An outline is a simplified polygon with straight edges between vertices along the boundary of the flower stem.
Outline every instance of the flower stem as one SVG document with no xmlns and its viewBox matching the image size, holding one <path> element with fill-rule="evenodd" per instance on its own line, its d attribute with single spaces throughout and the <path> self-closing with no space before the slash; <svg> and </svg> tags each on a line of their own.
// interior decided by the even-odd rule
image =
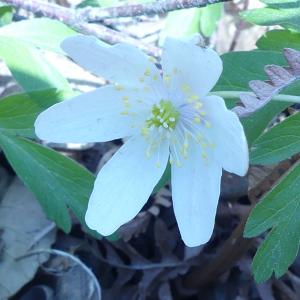
<svg viewBox="0 0 300 300">
<path fill-rule="evenodd" d="M 247 94 L 251 96 L 256 96 L 255 94 L 251 92 L 235 91 L 214 91 L 216 92 L 211 92 L 210 95 L 214 95 L 219 96 L 226 99 L 227 98 L 235 99 L 239 99 L 241 93 Z M 275 101 L 287 102 L 300 103 L 300 96 L 287 95 L 283 94 L 278 94 L 280 95 L 276 95 L 271 99 Z"/>
</svg>

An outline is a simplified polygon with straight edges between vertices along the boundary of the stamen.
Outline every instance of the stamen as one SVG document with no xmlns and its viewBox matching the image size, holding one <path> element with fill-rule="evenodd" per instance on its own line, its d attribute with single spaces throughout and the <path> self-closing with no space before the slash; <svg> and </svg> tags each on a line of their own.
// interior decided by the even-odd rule
<svg viewBox="0 0 300 300">
<path fill-rule="evenodd" d="M 165 74 L 163 78 L 164 82 L 168 85 L 169 85 L 171 80 L 171 76 L 166 74 Z"/>
<path fill-rule="evenodd" d="M 124 90 L 124 87 L 123 86 L 119 84 L 115 84 L 114 86 L 115 90 L 120 91 Z"/>
<path fill-rule="evenodd" d="M 183 92 L 188 93 L 191 91 L 191 87 L 187 84 L 186 83 L 182 84 L 181 88 Z"/>
<path fill-rule="evenodd" d="M 151 74 L 151 72 L 149 68 L 147 68 L 144 73 L 145 76 L 150 76 Z"/>
</svg>

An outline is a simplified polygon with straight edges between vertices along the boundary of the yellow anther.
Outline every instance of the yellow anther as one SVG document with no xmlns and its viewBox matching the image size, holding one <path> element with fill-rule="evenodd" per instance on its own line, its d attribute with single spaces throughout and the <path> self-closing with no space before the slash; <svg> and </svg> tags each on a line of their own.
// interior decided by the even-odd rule
<svg viewBox="0 0 300 300">
<path fill-rule="evenodd" d="M 144 77 L 140 77 L 139 80 L 142 84 L 145 80 L 145 78 Z"/>
<path fill-rule="evenodd" d="M 150 87 L 146 86 L 144 88 L 145 93 L 146 92 L 150 92 L 151 91 Z"/>
<path fill-rule="evenodd" d="M 195 94 L 191 95 L 189 97 L 190 100 L 195 101 L 199 100 L 199 96 Z M 200 102 L 199 102 L 199 103 L 203 104 Z"/>
<path fill-rule="evenodd" d="M 207 143 L 206 143 L 202 141 L 201 143 L 200 143 L 203 148 L 206 148 L 208 146 Z"/>
<path fill-rule="evenodd" d="M 160 168 L 161 166 L 160 162 L 157 162 L 156 165 L 157 168 Z"/>
<path fill-rule="evenodd" d="M 206 112 L 202 111 L 199 113 L 203 116 L 207 115 L 206 114 Z"/>
<path fill-rule="evenodd" d="M 215 143 L 211 143 L 210 146 L 213 150 L 214 149 L 216 148 L 216 144 Z"/>
<path fill-rule="evenodd" d="M 191 91 L 191 87 L 187 84 L 186 83 L 182 84 L 181 88 L 183 92 L 188 93 Z"/>
<path fill-rule="evenodd" d="M 206 160 L 207 158 L 207 153 L 206 152 L 202 152 L 201 157 L 202 155 L 202 158 Z"/>
<path fill-rule="evenodd" d="M 202 102 L 197 101 L 194 106 L 196 110 L 200 110 L 202 108 L 203 104 Z"/>
<path fill-rule="evenodd" d="M 147 68 L 144 73 L 145 76 L 150 76 L 151 74 L 151 72 L 149 68 Z"/>
<path fill-rule="evenodd" d="M 129 101 L 129 97 L 127 96 L 123 96 L 123 98 L 122 98 L 124 102 L 128 102 Z"/>
<path fill-rule="evenodd" d="M 149 61 L 153 63 L 156 63 L 156 59 L 153 57 L 149 57 Z"/>
<path fill-rule="evenodd" d="M 200 117 L 195 117 L 194 120 L 195 123 L 199 124 L 201 121 Z"/>
<path fill-rule="evenodd" d="M 200 140 L 204 139 L 203 138 L 203 135 L 200 133 L 197 134 L 197 139 Z"/>
<path fill-rule="evenodd" d="M 124 111 L 119 114 L 123 115 L 129 115 L 129 112 L 128 111 Z"/>
<path fill-rule="evenodd" d="M 158 79 L 158 75 L 154 75 L 153 78 L 154 81 L 157 81 Z"/>
<path fill-rule="evenodd" d="M 147 127 L 143 127 L 141 130 L 141 132 L 143 136 L 147 136 L 149 133 L 149 129 Z"/>
<path fill-rule="evenodd" d="M 167 84 L 170 83 L 171 79 L 171 76 L 166 74 L 167 75 L 164 75 L 163 79 Z"/>
<path fill-rule="evenodd" d="M 176 162 L 176 166 L 179 167 L 183 166 L 182 165 L 181 162 L 177 160 Z"/>
<path fill-rule="evenodd" d="M 114 90 L 120 91 L 124 90 L 124 87 L 123 86 L 119 84 L 115 84 L 114 88 L 116 89 Z"/>
<path fill-rule="evenodd" d="M 207 121 L 205 123 L 205 127 L 207 128 L 211 128 L 211 123 Z"/>
</svg>

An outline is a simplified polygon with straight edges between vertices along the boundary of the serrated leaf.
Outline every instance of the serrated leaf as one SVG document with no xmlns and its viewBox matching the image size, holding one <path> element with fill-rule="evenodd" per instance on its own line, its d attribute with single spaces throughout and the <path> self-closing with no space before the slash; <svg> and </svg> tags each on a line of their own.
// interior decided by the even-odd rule
<svg viewBox="0 0 300 300">
<path fill-rule="evenodd" d="M 25 91 L 29 92 L 37 90 L 53 89 L 54 88 L 62 91 L 66 91 L 69 95 L 72 92 L 68 82 L 54 67 L 53 68 L 39 50 L 31 46 L 29 46 L 25 43 L 14 38 L 0 36 L 0 59 L 3 59 L 16 80 Z"/>
<path fill-rule="evenodd" d="M 73 211 L 82 224 L 85 224 L 84 217 L 89 197 L 93 187 L 94 177 L 92 174 L 75 162 L 68 158 L 50 149 L 28 140 L 20 137 L 16 137 L 0 132 L 0 145 L 10 163 L 18 175 L 34 194 L 40 202 L 47 216 L 66 232 L 70 232 L 71 222 L 68 210 L 68 206 Z"/>
<path fill-rule="evenodd" d="M 300 146 L 300 112 L 294 115 L 289 117 L 279 124 L 275 126 L 267 132 L 260 136 L 255 142 L 251 151 L 250 159 L 252 164 L 271 164 L 279 162 L 290 157 L 295 154 L 299 152 Z"/>
<path fill-rule="evenodd" d="M 0 36 L 5 37 L 13 38 L 18 40 L 22 42 L 28 46 L 32 46 L 60 53 L 64 53 L 63 52 L 60 47 L 62 41 L 69 36 L 77 34 L 76 32 L 70 28 L 59 21 L 46 18 L 36 18 L 12 23 L 12 24 L 0 28 Z"/>
<path fill-rule="evenodd" d="M 51 90 L 39 91 L 28 93 L 15 94 L 1 99 L 0 104 L 0 131 L 9 133 L 15 135 L 20 135 L 24 137 L 28 137 L 32 138 L 35 137 L 34 128 L 34 122 L 39 113 L 57 102 L 63 100 L 63 96 L 64 94 L 54 89 Z"/>
<path fill-rule="evenodd" d="M 271 228 L 272 229 L 256 254 L 253 263 L 253 270 L 256 281 L 259 282 L 267 281 L 274 271 L 276 277 L 281 277 L 292 263 L 296 256 L 298 251 L 300 239 L 300 221 L 299 217 L 300 211 L 300 164 L 298 163 L 268 194 L 264 196 L 260 203 L 253 209 L 248 219 L 245 229 L 244 237 L 253 237 L 258 235 Z"/>
</svg>

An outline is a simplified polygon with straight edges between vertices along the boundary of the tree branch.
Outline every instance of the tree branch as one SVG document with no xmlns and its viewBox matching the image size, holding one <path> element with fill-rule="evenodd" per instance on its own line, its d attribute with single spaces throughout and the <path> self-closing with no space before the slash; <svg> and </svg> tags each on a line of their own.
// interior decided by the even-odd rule
<svg viewBox="0 0 300 300">
<path fill-rule="evenodd" d="M 126 5 L 104 8 L 94 8 L 90 7 L 78 10 L 78 15 L 86 21 L 100 21 L 108 18 L 131 17 L 145 15 L 153 15 L 166 13 L 171 11 L 184 9 L 196 7 L 204 7 L 208 5 L 213 4 L 230 1 L 232 0 L 164 0 L 162 1 L 157 1 L 149 3 L 141 4 Z"/>
<path fill-rule="evenodd" d="M 83 21 L 82 17 L 73 9 L 64 7 L 54 4 L 43 1 L 37 0 L 3 0 L 2 2 L 12 5 L 18 8 L 21 8 L 36 14 L 40 14 L 46 17 L 58 20 L 64 23 L 72 28 L 77 31 L 89 35 L 93 35 L 102 40 L 110 44 L 113 44 L 123 42 L 131 44 L 143 50 L 147 53 L 153 56 L 158 57 L 160 53 L 160 49 L 156 47 L 142 42 L 123 33 L 109 28 L 101 24 L 89 24 Z"/>
</svg>

